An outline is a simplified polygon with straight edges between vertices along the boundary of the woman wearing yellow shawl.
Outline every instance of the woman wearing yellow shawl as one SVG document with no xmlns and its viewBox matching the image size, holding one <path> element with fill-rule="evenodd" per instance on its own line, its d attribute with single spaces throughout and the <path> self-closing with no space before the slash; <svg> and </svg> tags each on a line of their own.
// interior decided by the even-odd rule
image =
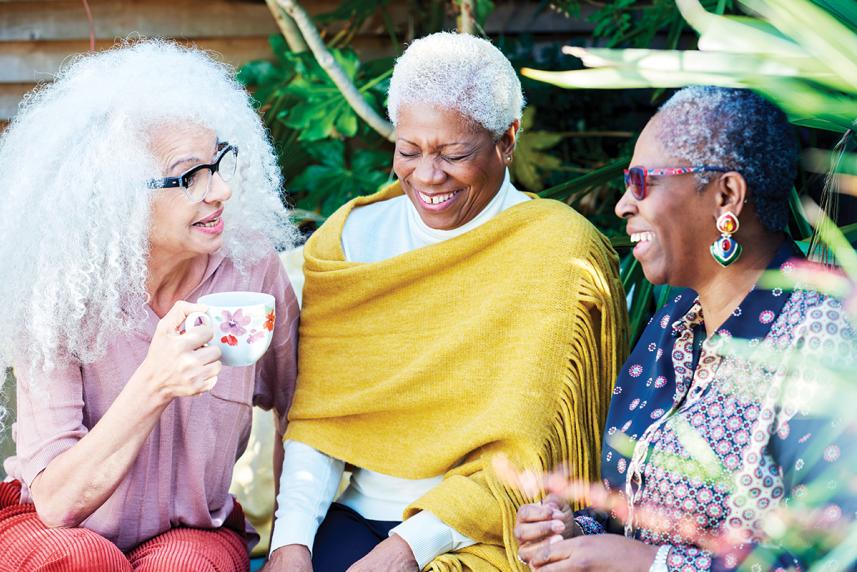
<svg viewBox="0 0 857 572">
<path fill-rule="evenodd" d="M 490 459 L 501 452 L 520 465 L 544 470 L 566 462 L 579 477 L 597 479 L 601 432 L 617 367 L 625 357 L 624 300 L 616 270 L 616 257 L 607 240 L 583 217 L 564 204 L 520 193 L 510 182 L 507 167 L 512 160 L 523 103 L 520 83 L 508 59 L 487 41 L 463 34 L 440 33 L 415 41 L 398 60 L 391 81 L 387 110 L 397 129 L 394 169 L 399 181 L 374 195 L 358 198 L 341 207 L 306 243 L 304 302 L 300 328 L 298 386 L 284 443 L 285 455 L 269 570 L 314 570 L 318 572 L 409 570 L 521 570 L 513 534 L 516 508 L 525 501 L 491 474 Z M 348 489 L 332 504 L 346 467 L 353 471 Z"/>
</svg>

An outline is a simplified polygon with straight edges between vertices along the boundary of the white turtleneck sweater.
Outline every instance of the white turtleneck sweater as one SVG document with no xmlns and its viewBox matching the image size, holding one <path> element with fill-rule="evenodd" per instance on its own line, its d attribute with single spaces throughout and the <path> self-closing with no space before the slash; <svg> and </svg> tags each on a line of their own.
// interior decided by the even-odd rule
<svg viewBox="0 0 857 572">
<path fill-rule="evenodd" d="M 479 214 L 466 224 L 452 230 L 437 230 L 426 225 L 409 199 L 402 196 L 354 209 L 345 222 L 342 235 L 342 245 L 346 260 L 361 262 L 377 262 L 426 246 L 439 243 L 477 228 L 504 210 L 530 199 L 512 186 L 507 173 L 499 191 Z M 285 458 L 281 476 L 276 517 L 270 551 L 289 544 L 301 544 L 312 550 L 314 537 L 336 494 L 344 471 L 344 463 L 300 442 L 289 440 L 284 442 Z M 403 479 L 360 468 L 353 470 L 349 486 L 337 500 L 369 520 L 400 521 L 406 507 L 442 481 L 442 475 L 426 479 Z M 474 544 L 473 540 L 457 532 L 427 511 L 422 511 L 392 529 L 389 534 L 397 534 L 408 543 L 421 569 L 438 555 Z"/>
</svg>

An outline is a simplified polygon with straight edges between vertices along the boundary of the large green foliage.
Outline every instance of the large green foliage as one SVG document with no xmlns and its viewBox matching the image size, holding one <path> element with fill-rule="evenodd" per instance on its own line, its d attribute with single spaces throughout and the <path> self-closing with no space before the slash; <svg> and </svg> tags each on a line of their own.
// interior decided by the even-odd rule
<svg viewBox="0 0 857 572">
<path fill-rule="evenodd" d="M 643 4 L 620 0 L 610 0 L 590 15 L 597 43 L 626 49 L 587 49 L 585 62 L 605 62 L 600 69 L 582 69 L 581 62 L 562 53 L 560 45 L 539 46 L 526 34 L 513 37 L 500 36 L 494 40 L 517 68 L 538 68 L 555 83 L 573 76 L 586 91 L 568 92 L 529 77 L 521 78 L 528 104 L 511 173 L 518 187 L 566 202 L 584 214 L 612 239 L 623 257 L 621 266 L 632 318 L 630 337 L 634 342 L 648 317 L 669 293 L 665 289 L 651 287 L 631 257 L 623 222 L 616 218 L 612 210 L 622 191 L 621 172 L 628 163 L 635 137 L 666 95 L 662 88 L 680 86 L 694 69 L 692 80 L 710 82 L 710 52 L 677 50 L 678 45 L 689 41 L 688 31 L 704 20 L 708 27 L 699 42 L 718 45 L 731 42 L 735 47 L 726 55 L 716 54 L 725 70 L 719 76 L 724 83 L 769 69 L 772 64 L 759 60 L 761 50 L 748 54 L 740 51 L 748 41 L 723 25 L 749 28 L 757 42 L 767 42 L 786 53 L 797 45 L 769 23 L 739 15 L 721 16 L 737 9 L 732 0 L 703 0 L 697 7 L 696 17 L 687 22 L 673 0 L 657 0 Z M 392 146 L 359 119 L 310 53 L 292 54 L 280 35 L 270 38 L 275 61 L 255 61 L 242 68 L 240 78 L 252 88 L 273 136 L 286 181 L 286 201 L 297 208 L 298 218 L 320 221 L 353 196 L 371 193 L 392 179 Z M 370 104 L 382 117 L 393 58 L 362 62 L 348 46 L 356 28 L 378 13 L 391 39 L 391 53 L 398 53 L 404 41 L 389 19 L 390 0 L 359 2 L 344 0 L 338 9 L 315 19 L 320 26 L 339 26 L 327 35 L 331 52 Z M 408 3 L 414 15 L 414 29 L 425 34 L 441 27 L 443 2 Z M 804 114 L 802 122 L 825 127 L 829 116 L 846 117 L 850 111 L 816 107 L 817 115 Z M 796 238 L 807 238 L 809 231 L 796 199 L 791 231 Z M 551 3 L 573 16 L 580 14 L 581 1 L 569 0 Z M 483 22 L 491 7 L 490 2 L 476 2 L 477 17 Z M 665 52 L 647 49 L 655 40 L 665 46 Z M 855 11 L 840 6 L 847 17 Z M 535 72 L 528 75 L 542 80 L 544 76 Z M 829 90 L 825 97 L 837 97 L 836 92 Z M 815 77 L 804 82 L 812 88 Z M 630 86 L 648 89 L 615 89 Z"/>
<path fill-rule="evenodd" d="M 389 145 L 360 119 L 309 51 L 297 54 L 290 50 L 281 36 L 272 36 L 270 42 L 275 58 L 273 62 L 265 60 L 251 62 L 240 68 L 239 79 L 252 88 L 274 141 L 289 193 L 285 199 L 301 211 L 326 217 L 342 204 L 355 196 L 372 193 L 388 180 L 391 169 L 391 151 Z M 392 62 L 390 58 L 362 63 L 351 48 L 330 48 L 331 54 L 359 90 L 368 104 L 382 113 Z"/>
<path fill-rule="evenodd" d="M 281 35 L 270 37 L 273 60 L 254 61 L 242 67 L 238 76 L 253 92 L 274 141 L 286 182 L 286 202 L 298 208 L 299 219 L 322 220 L 352 196 L 370 193 L 391 179 L 392 147 L 359 119 L 310 53 L 292 54 Z M 626 154 L 630 136 L 641 127 L 652 108 L 648 94 L 594 93 L 576 98 L 560 97 L 550 85 L 522 78 L 529 105 L 512 170 L 513 181 L 526 190 L 538 191 L 565 183 L 573 173 L 583 175 L 606 164 L 619 155 Z M 362 62 L 348 45 L 358 28 L 374 15 L 380 15 L 391 41 L 391 54 L 397 53 L 409 38 L 401 37 L 389 18 L 390 0 L 359 2 L 344 0 L 335 11 L 316 17 L 316 23 L 325 29 L 329 50 L 378 114 L 385 115 L 385 98 L 393 57 Z M 496 38 L 497 45 L 508 55 L 516 68 L 536 65 L 560 70 L 569 63 L 559 46 L 537 47 L 528 35 Z M 444 2 L 408 2 L 415 33 L 424 34 L 442 28 Z M 586 212 L 611 235 L 621 231 L 609 207 L 610 194 L 620 188 L 612 182 L 613 190 L 602 189 L 599 196 L 575 205 Z M 481 0 L 474 2 L 477 24 L 483 25 L 494 4 Z M 612 33 L 610 26 L 604 26 L 604 33 Z"/>
</svg>

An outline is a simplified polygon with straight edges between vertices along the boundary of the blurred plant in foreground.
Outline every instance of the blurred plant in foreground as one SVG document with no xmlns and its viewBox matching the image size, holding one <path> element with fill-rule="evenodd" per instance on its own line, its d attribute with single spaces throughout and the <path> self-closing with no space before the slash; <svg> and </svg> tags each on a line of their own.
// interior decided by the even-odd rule
<svg viewBox="0 0 857 572">
<path fill-rule="evenodd" d="M 684 516 L 667 515 L 660 507 L 634 506 L 633 524 L 668 538 L 676 529 L 685 540 L 717 556 L 740 554 L 738 570 L 755 572 L 776 569 L 778 556 L 786 554 L 800 558 L 813 571 L 841 571 L 857 569 L 857 515 L 844 511 L 834 496 L 843 492 L 851 499 L 857 498 L 857 409 L 857 368 L 852 339 L 844 346 L 804 348 L 786 355 L 780 348 L 738 339 L 721 339 L 717 348 L 725 355 L 750 363 L 755 368 L 787 372 L 776 402 L 778 411 L 799 409 L 806 418 L 832 420 L 802 456 L 800 471 L 816 473 L 816 478 L 793 489 L 794 494 L 762 517 L 763 543 L 747 546 L 747 539 L 723 522 L 716 530 L 701 530 L 696 521 Z M 852 323 L 857 323 L 857 253 L 846 236 L 814 202 L 805 199 L 803 209 L 817 233 L 819 241 L 829 250 L 839 267 L 798 259 L 791 260 L 784 271 L 767 271 L 758 284 L 764 289 L 813 290 L 840 300 Z M 599 484 L 569 478 L 571 471 L 561 467 L 551 473 L 519 469 L 506 457 L 493 458 L 492 467 L 501 482 L 534 501 L 552 494 L 599 511 L 623 523 L 630 522 L 628 498 Z M 688 456 L 652 455 L 650 462 L 697 481 L 717 483 L 731 494 L 748 492 L 721 463 L 709 444 L 686 422 L 682 431 L 675 431 Z M 612 448 L 631 458 L 637 442 L 621 432 L 607 437 Z M 753 393 L 760 377 L 748 374 L 730 393 Z M 836 469 L 825 464 L 833 454 L 844 461 Z M 673 423 L 681 426 L 683 419 L 677 415 Z"/>
</svg>

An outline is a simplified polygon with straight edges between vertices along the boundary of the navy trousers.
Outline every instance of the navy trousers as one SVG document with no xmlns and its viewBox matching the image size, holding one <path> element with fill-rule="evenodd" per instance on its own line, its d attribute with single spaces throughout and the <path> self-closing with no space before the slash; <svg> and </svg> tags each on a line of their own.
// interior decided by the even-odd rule
<svg viewBox="0 0 857 572">
<path fill-rule="evenodd" d="M 345 572 L 347 568 L 367 554 L 388 536 L 389 531 L 400 523 L 399 521 L 379 521 L 367 520 L 350 508 L 333 502 L 315 537 L 312 555 L 313 572 Z"/>
</svg>

